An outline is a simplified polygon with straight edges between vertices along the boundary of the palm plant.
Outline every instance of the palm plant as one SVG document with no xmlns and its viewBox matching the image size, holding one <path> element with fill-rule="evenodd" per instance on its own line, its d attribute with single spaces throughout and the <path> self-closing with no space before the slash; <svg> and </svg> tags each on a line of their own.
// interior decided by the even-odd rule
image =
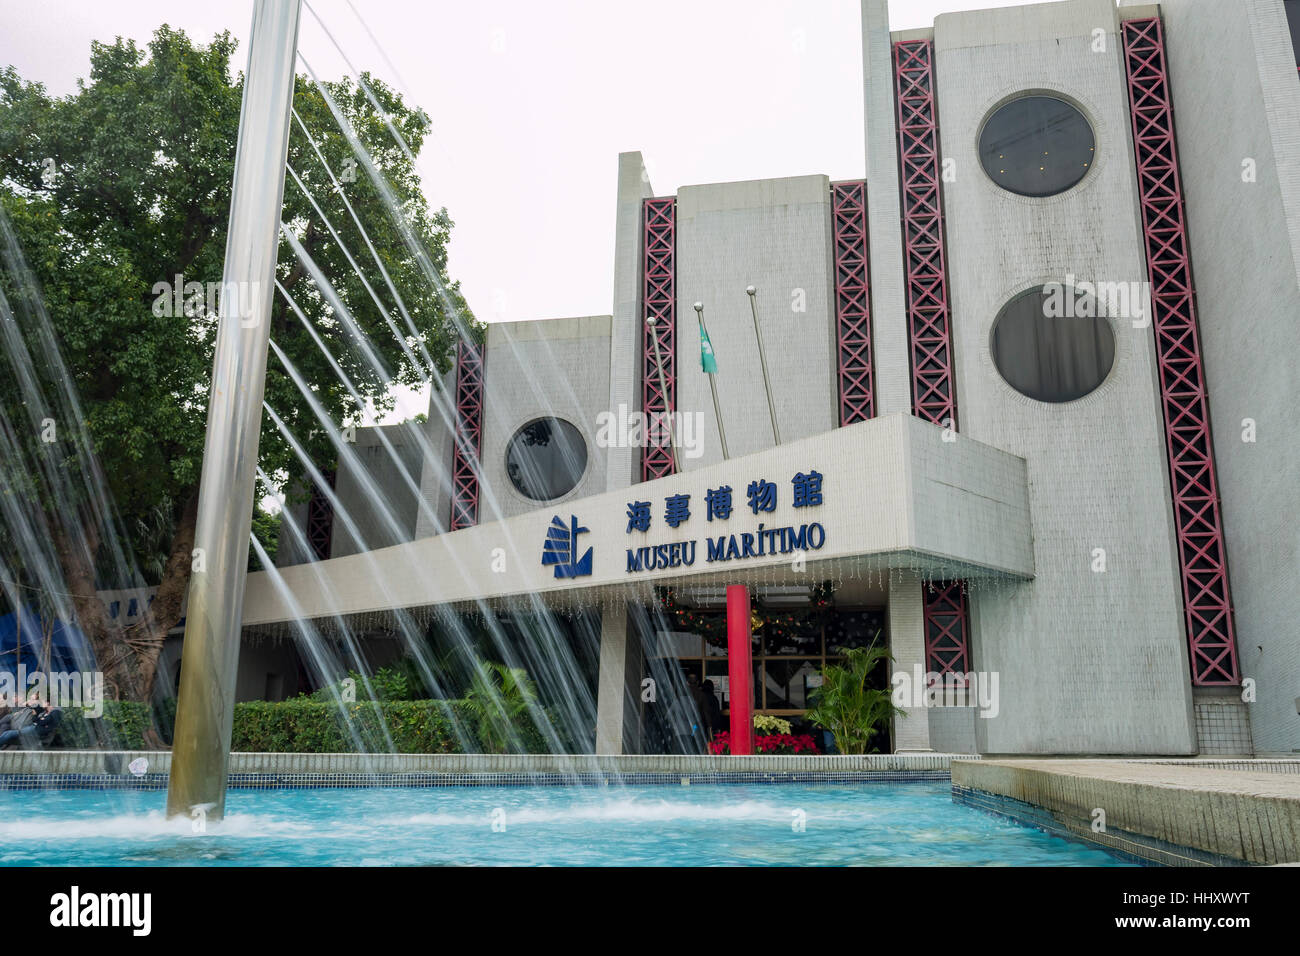
<svg viewBox="0 0 1300 956">
<path fill-rule="evenodd" d="M 502 663 L 478 661 L 464 699 L 465 711 L 474 725 L 476 734 L 485 752 L 502 754 L 518 747 L 520 729 L 527 723 L 529 710 L 537 698 L 537 690 L 525 671 L 520 668 L 511 668 Z"/>
<path fill-rule="evenodd" d="M 847 654 L 843 665 L 831 665 L 823 671 L 823 685 L 812 693 L 812 706 L 805 717 L 815 725 L 833 734 L 837 748 L 844 754 L 865 754 L 872 738 L 882 724 L 897 715 L 906 716 L 906 712 L 895 705 L 889 689 L 876 689 L 869 686 L 870 675 L 882 660 L 893 660 L 887 648 L 879 646 L 874 641 L 869 647 L 852 649 Z"/>
</svg>

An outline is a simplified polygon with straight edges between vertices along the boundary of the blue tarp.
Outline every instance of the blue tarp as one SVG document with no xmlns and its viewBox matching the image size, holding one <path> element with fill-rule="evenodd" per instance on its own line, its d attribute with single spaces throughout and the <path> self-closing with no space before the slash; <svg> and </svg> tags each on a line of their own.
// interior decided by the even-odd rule
<svg viewBox="0 0 1300 956">
<path fill-rule="evenodd" d="M 19 663 L 23 664 L 28 674 L 44 668 L 45 630 L 40 615 L 27 608 L 22 608 L 21 628 L 17 611 L 0 617 L 0 670 L 15 674 Z M 50 670 L 68 672 L 94 670 L 94 656 L 88 640 L 76 625 L 55 619 L 50 638 Z"/>
</svg>

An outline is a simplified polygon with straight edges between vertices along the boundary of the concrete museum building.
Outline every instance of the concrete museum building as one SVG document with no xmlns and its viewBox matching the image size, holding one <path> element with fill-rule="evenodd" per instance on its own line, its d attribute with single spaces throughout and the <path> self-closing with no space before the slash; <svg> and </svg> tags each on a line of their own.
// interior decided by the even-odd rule
<svg viewBox="0 0 1300 956">
<path fill-rule="evenodd" d="M 889 644 L 892 672 L 943 688 L 893 723 L 894 750 L 1006 754 L 1289 754 L 1300 750 L 1300 494 L 1300 450 L 1290 418 L 1300 399 L 1300 95 L 1294 0 L 1167 0 L 1159 5 L 1077 0 L 941 15 L 930 29 L 890 33 L 886 0 L 862 0 L 866 176 L 842 183 L 821 175 L 654 190 L 638 152 L 619 156 L 614 295 L 610 315 L 489 325 L 483 347 L 464 346 L 425 423 L 362 430 L 330 493 L 293 510 L 307 531 L 301 543 L 283 540 L 278 570 L 250 575 L 241 689 L 255 687 L 280 650 L 256 639 L 299 617 L 372 622 L 382 642 L 385 614 L 520 608 L 579 611 L 592 626 L 589 683 L 595 752 L 652 752 L 643 681 L 666 660 L 720 688 L 727 706 L 798 717 L 823 665 L 873 639 Z M 819 632 L 771 636 L 753 628 L 755 607 L 795 616 L 821 610 Z M 381 521 L 376 488 L 400 520 Z"/>
</svg>

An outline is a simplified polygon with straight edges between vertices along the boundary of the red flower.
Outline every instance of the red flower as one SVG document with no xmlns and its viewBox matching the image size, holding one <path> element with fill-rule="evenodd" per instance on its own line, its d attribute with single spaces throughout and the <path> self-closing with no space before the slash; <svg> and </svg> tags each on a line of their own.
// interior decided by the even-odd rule
<svg viewBox="0 0 1300 956">
<path fill-rule="evenodd" d="M 754 753 L 779 755 L 790 754 L 819 754 L 819 750 L 813 737 L 808 734 L 796 735 L 788 734 L 770 734 L 754 736 Z M 731 754 L 731 744 L 729 732 L 721 731 L 715 734 L 710 746 L 710 752 L 715 755 Z"/>
</svg>

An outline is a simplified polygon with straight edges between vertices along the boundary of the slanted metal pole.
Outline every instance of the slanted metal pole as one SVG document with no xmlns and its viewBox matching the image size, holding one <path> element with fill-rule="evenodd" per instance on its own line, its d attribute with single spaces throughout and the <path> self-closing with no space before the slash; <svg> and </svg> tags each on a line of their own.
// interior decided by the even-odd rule
<svg viewBox="0 0 1300 956">
<path fill-rule="evenodd" d="M 715 375 L 706 371 L 706 376 L 709 381 L 713 403 L 715 410 L 715 418 L 717 423 L 722 456 L 724 460 L 728 460 L 729 456 L 725 434 L 725 430 L 716 388 Z M 703 335 L 707 336 L 707 327 L 704 322 L 703 315 L 703 306 L 702 302 L 696 302 L 694 306 L 701 329 L 705 331 Z"/>
<path fill-rule="evenodd" d="M 673 410 L 668 408 L 668 393 L 657 332 L 655 316 L 651 315 L 646 319 L 647 331 L 651 338 L 654 347 L 655 363 L 662 395 L 664 396 L 665 416 L 675 475 L 681 473 L 680 461 L 672 419 Z M 647 421 L 647 441 L 650 423 Z"/>
<path fill-rule="evenodd" d="M 200 489 L 166 815 L 215 821 L 224 815 L 236 680 L 273 295 L 301 0 L 255 0 L 235 159 L 231 206 Z"/>
<path fill-rule="evenodd" d="M 746 290 L 750 302 L 762 371 L 774 438 L 775 445 L 779 446 L 781 442 L 769 374 L 766 361 L 764 345 L 756 308 L 756 288 L 751 284 Z"/>
</svg>

